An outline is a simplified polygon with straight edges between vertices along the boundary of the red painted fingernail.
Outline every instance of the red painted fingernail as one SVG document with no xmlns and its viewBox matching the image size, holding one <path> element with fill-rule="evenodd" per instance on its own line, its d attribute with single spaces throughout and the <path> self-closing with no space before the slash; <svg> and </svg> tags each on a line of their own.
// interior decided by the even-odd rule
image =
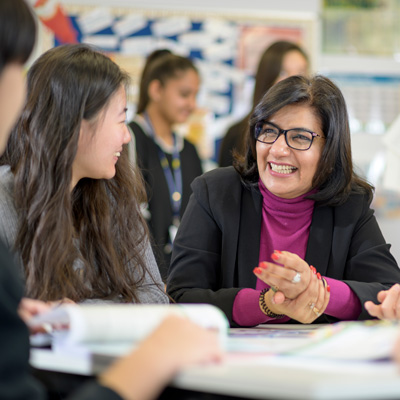
<svg viewBox="0 0 400 400">
<path fill-rule="evenodd" d="M 309 268 L 312 269 L 314 268 L 313 265 L 309 265 Z"/>
<path fill-rule="evenodd" d="M 263 262 L 259 263 L 259 268 L 264 269 L 264 270 L 267 269 L 267 263 L 266 262 Z"/>
<path fill-rule="evenodd" d="M 328 284 L 327 288 L 327 292 L 330 292 L 330 286 Z"/>
<path fill-rule="evenodd" d="M 254 268 L 253 272 L 256 274 L 261 274 L 262 272 L 261 268 L 257 267 L 255 268 Z"/>
<path fill-rule="evenodd" d="M 282 252 L 278 250 L 274 250 L 274 252 L 280 255 L 281 253 L 282 255 Z"/>
<path fill-rule="evenodd" d="M 316 274 L 318 279 L 321 280 L 322 278 L 320 273 L 319 272 Z"/>
<path fill-rule="evenodd" d="M 275 253 L 274 252 L 271 256 L 272 259 L 274 260 L 278 260 L 279 258 L 279 254 Z"/>
</svg>

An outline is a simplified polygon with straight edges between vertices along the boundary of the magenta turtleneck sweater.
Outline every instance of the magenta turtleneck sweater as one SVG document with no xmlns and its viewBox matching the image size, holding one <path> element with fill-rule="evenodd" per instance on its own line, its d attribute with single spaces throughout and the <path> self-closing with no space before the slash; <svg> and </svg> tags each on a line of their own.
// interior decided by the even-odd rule
<svg viewBox="0 0 400 400">
<path fill-rule="evenodd" d="M 259 262 L 265 261 L 272 262 L 271 255 L 275 250 L 288 251 L 296 254 L 304 260 L 305 256 L 314 206 L 314 201 L 306 198 L 310 193 L 291 199 L 284 199 L 276 196 L 267 190 L 260 179 L 259 186 L 263 199 Z M 261 290 L 270 286 L 257 278 L 256 289 L 243 289 L 238 292 L 233 305 L 233 319 L 239 326 L 252 326 L 264 323 L 283 323 L 289 321 L 289 316 L 281 319 L 273 319 L 264 315 L 259 306 L 259 297 Z M 360 301 L 348 285 L 341 281 L 325 277 L 331 289 L 329 303 L 324 313 L 343 320 L 357 319 L 361 311 Z M 318 272 L 318 265 L 314 266 Z"/>
</svg>

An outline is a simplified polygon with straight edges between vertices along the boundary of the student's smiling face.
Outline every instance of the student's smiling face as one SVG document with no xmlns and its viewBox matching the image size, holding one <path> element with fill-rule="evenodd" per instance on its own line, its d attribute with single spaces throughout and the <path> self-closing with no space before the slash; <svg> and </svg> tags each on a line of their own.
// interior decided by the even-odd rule
<svg viewBox="0 0 400 400">
<path fill-rule="evenodd" d="M 284 135 L 280 135 L 278 139 L 272 144 L 267 144 L 256 141 L 257 163 L 260 179 L 268 190 L 275 195 L 282 198 L 294 198 L 302 195 L 308 192 L 312 189 L 312 184 L 322 152 L 325 140 L 319 137 L 314 138 L 310 149 L 303 151 L 292 149 L 286 143 Z M 323 137 L 323 133 L 321 129 L 321 125 L 312 108 L 307 105 L 289 105 L 284 107 L 271 117 L 268 121 L 285 130 L 293 128 L 304 128 Z"/>
<path fill-rule="evenodd" d="M 99 114 L 95 122 L 84 120 L 82 121 L 77 154 L 73 163 L 73 178 L 72 187 L 74 187 L 80 179 L 84 178 L 101 179 L 109 179 L 113 178 L 116 172 L 115 166 L 123 149 L 123 145 L 129 143 L 131 136 L 126 124 L 126 95 L 125 90 L 122 86 L 113 96 L 107 105 Z"/>
<path fill-rule="evenodd" d="M 176 78 L 169 78 L 163 85 L 158 81 L 153 81 L 152 84 L 154 86 L 151 91 L 151 100 L 157 107 L 159 112 L 163 117 L 167 121 L 171 124 L 184 123 L 196 107 L 196 97 L 199 90 L 200 82 L 198 73 L 192 69 L 188 69 L 178 74 Z"/>
</svg>

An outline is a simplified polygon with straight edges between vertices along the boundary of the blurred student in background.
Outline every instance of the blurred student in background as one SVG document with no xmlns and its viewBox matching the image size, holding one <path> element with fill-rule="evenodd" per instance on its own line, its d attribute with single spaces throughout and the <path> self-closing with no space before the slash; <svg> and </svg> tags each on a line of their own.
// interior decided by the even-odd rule
<svg viewBox="0 0 400 400">
<path fill-rule="evenodd" d="M 261 57 L 256 74 L 252 108 L 248 114 L 240 121 L 231 126 L 224 137 L 221 146 L 219 157 L 219 167 L 231 166 L 233 162 L 233 150 L 243 154 L 245 146 L 245 134 L 248 127 L 249 119 L 252 112 L 263 96 L 272 85 L 290 76 L 297 75 L 307 75 L 309 72 L 309 64 L 308 57 L 304 50 L 294 43 L 286 41 L 277 41 L 267 48 Z"/>
<path fill-rule="evenodd" d="M 202 174 L 201 161 L 194 145 L 174 132 L 174 125 L 186 122 L 191 113 L 196 109 L 196 97 L 200 83 L 199 73 L 190 59 L 173 54 L 165 49 L 155 51 L 149 55 L 142 73 L 140 84 L 140 91 L 136 117 L 129 125 L 134 135 L 132 146 L 136 149 L 136 158 L 145 180 L 148 199 L 148 206 L 145 213 L 154 241 L 153 248 L 163 280 L 166 280 L 174 237 L 182 216 L 186 208 L 191 192 L 190 185 L 194 178 Z"/>
<path fill-rule="evenodd" d="M 208 332 L 187 320 L 175 316 L 162 322 L 158 329 L 133 352 L 120 360 L 94 380 L 82 387 L 69 398 L 85 400 L 85 399 L 120 400 L 140 399 L 145 400 L 155 399 L 179 369 L 186 365 L 220 359 L 217 334 Z M 0 398 L 10 400 L 39 400 L 47 398 L 44 388 L 30 375 L 28 330 L 18 313 L 27 321 L 33 315 L 47 310 L 49 306 L 38 300 L 26 299 L 20 302 L 23 291 L 23 286 L 12 256 L 6 247 L 0 241 Z M 31 52 L 35 41 L 35 22 L 30 10 L 23 0 L 0 0 L 0 154 L 4 151 L 10 130 L 22 108 L 25 98 L 25 81 L 23 67 Z M 54 135 L 57 139 L 57 125 L 54 125 Z M 42 241 L 41 246 L 46 247 L 47 243 Z M 55 100 L 62 101 L 58 96 Z"/>
<path fill-rule="evenodd" d="M 10 136 L 0 169 L 0 237 L 10 249 L 15 250 L 21 258 L 23 269 L 20 273 L 26 277 L 26 296 L 47 301 L 68 298 L 75 302 L 100 301 L 149 303 L 168 303 L 150 244 L 147 227 L 139 207 L 146 197 L 140 171 L 131 169 L 126 144 L 132 139 L 126 124 L 126 99 L 125 88 L 129 81 L 128 76 L 107 56 L 87 45 L 77 44 L 57 47 L 49 50 L 38 58 L 28 72 L 28 95 L 22 114 Z"/>
</svg>

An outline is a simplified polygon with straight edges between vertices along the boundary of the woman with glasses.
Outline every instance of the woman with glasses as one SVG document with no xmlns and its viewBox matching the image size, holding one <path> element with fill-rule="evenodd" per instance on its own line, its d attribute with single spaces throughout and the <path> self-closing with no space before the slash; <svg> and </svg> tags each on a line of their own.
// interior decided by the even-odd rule
<svg viewBox="0 0 400 400">
<path fill-rule="evenodd" d="M 353 171 L 349 127 L 345 101 L 339 89 L 327 78 L 320 76 L 310 78 L 294 76 L 275 84 L 266 94 L 251 115 L 247 137 L 247 151 L 242 159 L 238 158 L 235 167 L 216 169 L 195 180 L 192 186 L 193 194 L 175 240 L 167 288 L 168 292 L 177 302 L 192 303 L 211 303 L 221 308 L 229 318 L 232 326 L 252 326 L 264 323 L 283 323 L 293 320 L 302 323 L 320 323 L 371 318 L 364 306 L 365 301 L 375 300 L 378 292 L 387 289 L 400 280 L 400 271 L 384 239 L 370 207 L 374 189 Z"/>
</svg>

